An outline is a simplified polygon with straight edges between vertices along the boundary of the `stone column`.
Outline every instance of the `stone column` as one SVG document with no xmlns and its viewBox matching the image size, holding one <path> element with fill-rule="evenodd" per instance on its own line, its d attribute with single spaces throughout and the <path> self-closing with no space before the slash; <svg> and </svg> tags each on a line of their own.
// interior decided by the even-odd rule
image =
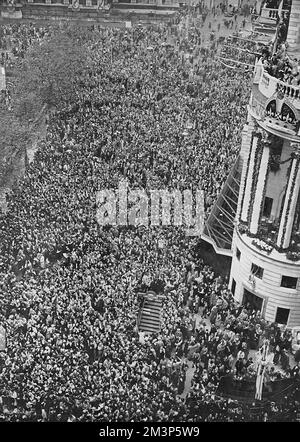
<svg viewBox="0 0 300 442">
<path fill-rule="evenodd" d="M 277 242 L 277 246 L 281 248 L 287 248 L 290 244 L 291 236 L 294 220 L 295 213 L 299 191 L 300 185 L 300 144 L 296 143 L 292 143 L 295 150 L 294 153 L 285 197 L 283 209 L 281 217 L 279 229 Z"/>
<path fill-rule="evenodd" d="M 241 219 L 242 221 L 247 222 L 247 217 L 251 198 L 252 186 L 252 180 L 254 172 L 255 162 L 256 155 L 259 148 L 259 144 L 258 141 L 261 136 L 261 132 L 256 131 L 252 133 L 253 135 L 252 144 L 250 154 L 250 156 L 245 167 L 248 169 L 245 177 L 246 183 L 244 191 L 242 206 Z"/>
<path fill-rule="evenodd" d="M 247 172 L 247 167 L 248 161 L 251 151 L 252 132 L 254 127 L 253 121 L 249 121 L 244 127 L 242 133 L 242 140 L 240 154 L 240 160 L 242 164 L 241 178 L 240 185 L 240 189 L 241 189 L 244 189 Z M 237 208 L 236 215 L 236 220 L 238 223 L 242 208 L 241 208 L 243 196 L 242 191 L 240 190 L 239 193 Z"/>
<path fill-rule="evenodd" d="M 264 198 L 266 186 L 268 170 L 268 166 L 270 154 L 270 150 L 271 140 L 268 134 L 264 132 L 261 144 L 263 151 L 261 160 L 259 166 L 258 178 L 255 189 L 251 189 L 254 194 L 254 198 L 252 211 L 250 223 L 250 233 L 255 234 L 257 233 L 259 225 L 260 217 L 262 210 L 262 206 Z"/>
<path fill-rule="evenodd" d="M 292 2 L 290 14 L 289 24 L 288 31 L 287 40 L 291 54 L 291 56 L 294 50 L 296 53 L 298 49 L 299 51 L 300 37 L 300 0 L 293 0 Z"/>
</svg>

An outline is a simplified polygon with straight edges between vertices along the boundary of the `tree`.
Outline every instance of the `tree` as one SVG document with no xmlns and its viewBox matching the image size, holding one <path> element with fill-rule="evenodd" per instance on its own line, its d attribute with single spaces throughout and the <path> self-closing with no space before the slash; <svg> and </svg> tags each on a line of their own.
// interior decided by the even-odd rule
<svg viewBox="0 0 300 442">
<path fill-rule="evenodd" d="M 32 45 L 27 52 L 17 74 L 15 96 L 19 97 L 18 110 L 18 114 L 23 115 L 33 106 L 34 96 L 36 96 L 36 101 L 41 105 L 45 104 L 50 107 L 59 108 L 76 99 L 76 91 L 78 84 L 78 80 L 87 66 L 87 54 L 81 41 L 78 39 L 68 29 L 68 32 L 59 32 L 47 38 L 41 42 L 37 42 Z"/>
<path fill-rule="evenodd" d="M 79 80 L 88 65 L 88 51 L 85 44 L 92 38 L 92 34 L 72 25 L 67 25 L 63 27 L 52 27 L 51 33 L 41 41 L 33 43 L 26 53 L 23 60 L 16 60 L 12 70 L 12 83 L 10 88 L 11 102 L 11 110 L 7 109 L 5 105 L 0 103 L 0 182 L 4 180 L 12 171 L 16 159 L 23 155 L 27 146 L 32 142 L 34 129 L 33 123 L 45 105 L 51 109 L 59 109 L 75 102 Z"/>
<path fill-rule="evenodd" d="M 20 123 L 13 113 L 9 111 L 2 106 L 0 106 L 0 186 L 6 181 L 8 176 L 11 174 L 14 167 L 15 160 L 23 156 L 26 147 L 31 139 L 29 126 Z"/>
</svg>

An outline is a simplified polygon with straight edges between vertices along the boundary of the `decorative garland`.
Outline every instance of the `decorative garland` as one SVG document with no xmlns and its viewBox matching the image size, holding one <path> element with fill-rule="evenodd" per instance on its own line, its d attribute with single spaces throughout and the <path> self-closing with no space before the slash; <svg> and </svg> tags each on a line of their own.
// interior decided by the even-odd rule
<svg viewBox="0 0 300 442">
<path fill-rule="evenodd" d="M 254 134 L 253 130 L 252 132 L 250 144 L 250 148 L 247 162 L 246 169 L 245 177 L 243 187 L 242 199 L 241 204 L 241 209 L 240 213 L 239 222 L 242 222 L 241 217 L 242 211 L 245 195 L 246 186 L 247 182 L 247 178 L 249 169 L 250 162 L 252 149 Z"/>
<path fill-rule="evenodd" d="M 300 251 L 295 250 L 293 246 L 283 249 L 283 238 L 285 237 L 293 193 L 300 164 L 300 152 L 298 148 L 294 150 L 290 158 L 280 163 L 280 156 L 270 150 L 270 154 L 268 164 L 266 175 L 264 180 L 263 195 L 260 207 L 260 212 L 259 219 L 262 215 L 267 186 L 267 181 L 270 171 L 276 172 L 280 168 L 280 164 L 282 164 L 293 159 L 297 159 L 292 181 L 290 194 L 285 218 L 284 222 L 283 233 L 280 246 L 272 241 L 266 240 L 265 236 L 262 232 L 258 232 L 255 234 L 251 233 L 249 229 L 251 211 L 253 207 L 255 192 L 253 191 L 256 187 L 258 181 L 259 169 L 257 166 L 261 161 L 263 150 L 263 137 L 260 131 L 256 130 L 252 131 L 251 146 L 247 161 L 245 177 L 243 185 L 243 191 L 241 205 L 241 209 L 244 203 L 247 180 L 247 176 L 249 171 L 251 155 L 253 146 L 253 139 L 255 135 L 258 139 L 254 159 L 254 171 L 251 186 L 251 196 L 250 198 L 246 222 L 241 219 L 242 210 L 241 210 L 237 227 L 240 234 L 246 234 L 250 238 L 255 238 L 251 243 L 260 250 L 269 254 L 274 249 L 281 253 L 286 252 L 286 258 L 293 261 L 300 261 Z M 290 176 L 292 165 L 292 161 L 287 171 L 287 176 Z M 282 215 L 283 205 L 282 206 L 280 219 Z"/>
<path fill-rule="evenodd" d="M 283 232 L 280 243 L 280 247 L 283 251 L 283 242 L 285 237 L 286 231 L 289 215 L 291 203 L 295 186 L 296 180 L 298 174 L 300 159 L 299 154 L 297 154 L 293 153 L 292 155 L 295 160 L 296 158 L 296 163 L 294 173 L 292 178 L 292 182 L 290 190 L 290 193 L 288 201 L 287 208 L 284 220 L 283 228 Z"/>
<path fill-rule="evenodd" d="M 271 167 L 271 139 L 269 133 L 264 140 L 265 141 L 261 141 L 262 147 L 264 148 L 268 146 L 269 148 L 269 155 L 267 167 L 263 185 L 263 191 L 259 212 L 259 219 L 260 221 L 263 213 L 263 211 L 266 193 L 267 185 L 267 181 Z"/>
<path fill-rule="evenodd" d="M 258 179 L 259 172 L 259 168 L 262 155 L 262 151 L 263 151 L 261 142 L 262 136 L 261 132 L 257 132 L 253 135 L 258 138 L 255 155 L 254 158 L 254 168 L 251 185 L 250 192 L 251 193 L 250 198 L 247 216 L 247 224 L 250 225 L 251 217 L 251 213 L 252 213 L 255 195 L 255 191 Z"/>
<path fill-rule="evenodd" d="M 288 161 L 290 161 L 290 163 L 287 170 L 286 175 L 288 177 L 290 176 L 292 165 L 292 157 L 290 157 Z M 283 210 L 284 204 L 281 204 L 280 212 L 279 215 L 279 219 L 281 219 Z M 285 193 L 285 194 L 282 200 L 282 202 L 284 202 L 286 195 L 287 188 L 286 186 Z"/>
<path fill-rule="evenodd" d="M 240 220 L 237 227 L 238 227 L 239 232 L 242 234 L 246 233 L 247 235 L 249 231 L 249 230 L 247 225 L 248 224 L 241 220 Z"/>
<path fill-rule="evenodd" d="M 259 220 L 260 222 L 263 212 L 265 199 L 267 186 L 267 180 L 269 175 L 270 167 L 270 156 L 269 156 L 267 168 L 264 180 L 263 189 L 262 199 L 261 202 L 259 212 Z"/>
<path fill-rule="evenodd" d="M 295 261 L 299 261 L 300 259 L 300 250 L 299 252 L 289 251 L 286 253 L 286 257 L 288 260 Z"/>
</svg>

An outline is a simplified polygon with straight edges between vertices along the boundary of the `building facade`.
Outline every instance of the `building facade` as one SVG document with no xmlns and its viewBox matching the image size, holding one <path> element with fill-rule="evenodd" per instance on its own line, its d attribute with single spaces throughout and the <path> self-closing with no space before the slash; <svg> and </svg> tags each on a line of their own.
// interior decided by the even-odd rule
<svg viewBox="0 0 300 442">
<path fill-rule="evenodd" d="M 267 320 L 292 327 L 300 326 L 300 152 L 300 87 L 296 84 L 286 83 L 267 72 L 261 60 L 256 63 L 252 91 L 248 108 L 248 119 L 243 131 L 240 156 L 242 164 L 239 192 L 232 244 L 232 262 L 229 286 L 236 299 L 240 302 L 260 311 Z M 296 37 L 294 32 L 289 38 Z"/>
<path fill-rule="evenodd" d="M 19 19 L 23 18 L 30 19 L 30 18 L 37 19 L 79 19 L 95 21 L 100 18 L 114 18 L 119 15 L 121 18 L 125 16 L 134 15 L 138 17 L 149 16 L 168 17 L 176 13 L 180 7 L 178 0 L 0 0 L 0 12 L 2 18 L 10 18 Z"/>
<path fill-rule="evenodd" d="M 300 129 L 300 74 L 291 81 L 282 80 L 300 70 L 300 47 L 298 35 L 298 28 L 300 24 L 300 0 L 277 2 L 277 9 L 269 2 L 263 3 L 260 16 L 253 26 L 256 35 L 263 36 L 278 64 L 268 58 L 268 62 L 261 57 L 256 60 L 251 94 L 247 114 L 247 121 L 242 132 L 242 142 L 240 152 L 230 173 L 207 220 L 202 238 L 211 243 L 217 253 L 232 257 L 229 287 L 237 301 L 261 312 L 266 320 L 291 327 L 300 326 Z M 282 70 L 287 69 L 283 77 Z"/>
</svg>

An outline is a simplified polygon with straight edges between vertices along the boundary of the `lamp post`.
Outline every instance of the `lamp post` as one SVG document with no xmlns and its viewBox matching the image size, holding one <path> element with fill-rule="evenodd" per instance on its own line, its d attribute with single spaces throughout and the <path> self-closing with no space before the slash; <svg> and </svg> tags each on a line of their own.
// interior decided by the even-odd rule
<svg viewBox="0 0 300 442">
<path fill-rule="evenodd" d="M 258 400 L 262 400 L 262 393 L 264 381 L 264 379 L 266 367 L 270 361 L 269 348 L 269 341 L 270 340 L 266 339 L 263 344 L 261 348 L 259 349 L 257 357 L 257 369 L 256 384 L 256 388 L 255 399 Z"/>
</svg>

